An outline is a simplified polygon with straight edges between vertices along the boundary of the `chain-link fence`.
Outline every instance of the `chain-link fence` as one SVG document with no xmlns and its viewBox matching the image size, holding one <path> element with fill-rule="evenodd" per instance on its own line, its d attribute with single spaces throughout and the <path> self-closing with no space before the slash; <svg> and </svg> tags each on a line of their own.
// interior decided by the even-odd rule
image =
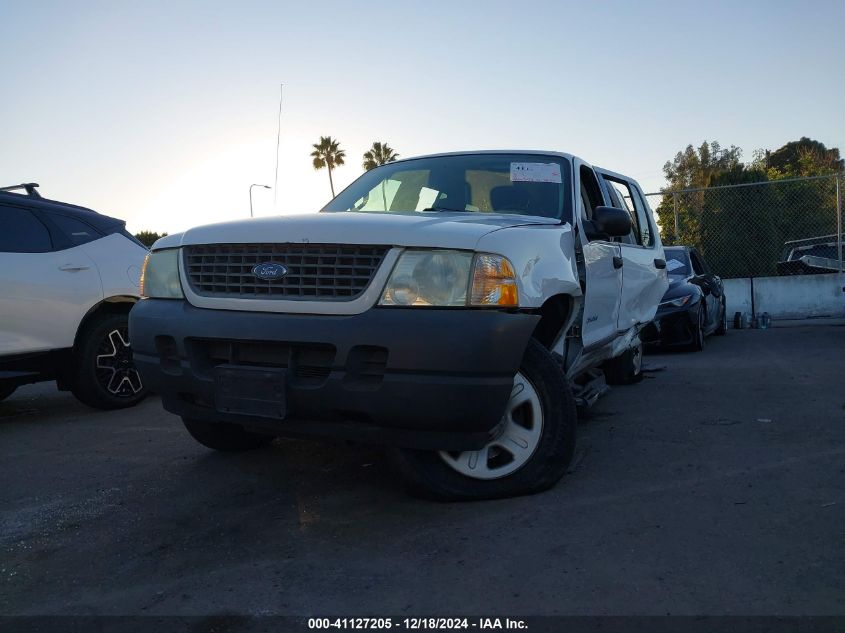
<svg viewBox="0 0 845 633">
<path fill-rule="evenodd" d="M 697 247 L 714 273 L 726 278 L 825 273 L 843 271 L 843 242 L 842 191 L 845 180 L 842 174 L 818 177 L 781 180 L 647 194 L 656 214 L 664 245 L 682 244 Z"/>
</svg>

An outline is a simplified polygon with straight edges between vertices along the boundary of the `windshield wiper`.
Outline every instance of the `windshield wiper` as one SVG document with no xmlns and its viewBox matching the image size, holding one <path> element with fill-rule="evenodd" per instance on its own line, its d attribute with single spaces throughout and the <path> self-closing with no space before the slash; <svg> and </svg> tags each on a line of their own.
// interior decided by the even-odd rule
<svg viewBox="0 0 845 633">
<path fill-rule="evenodd" d="M 430 207 L 422 210 L 424 212 L 452 212 L 467 213 L 466 209 L 457 209 L 446 207 Z"/>
</svg>

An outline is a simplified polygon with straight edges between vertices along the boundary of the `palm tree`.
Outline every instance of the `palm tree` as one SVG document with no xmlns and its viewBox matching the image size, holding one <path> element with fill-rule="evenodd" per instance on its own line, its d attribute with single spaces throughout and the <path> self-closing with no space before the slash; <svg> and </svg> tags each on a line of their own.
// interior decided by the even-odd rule
<svg viewBox="0 0 845 633">
<path fill-rule="evenodd" d="M 385 143 L 378 142 L 373 143 L 372 147 L 363 154 L 363 168 L 368 171 L 376 167 L 395 161 L 399 156 L 396 152 Z"/>
<path fill-rule="evenodd" d="M 373 143 L 371 148 L 363 154 L 363 168 L 367 171 L 396 160 L 399 156 L 390 146 L 385 143 L 377 141 Z M 386 182 L 384 179 L 381 184 L 384 206 L 384 210 L 387 210 L 386 188 Z"/>
<path fill-rule="evenodd" d="M 335 195 L 332 177 L 332 169 L 336 167 L 344 165 L 345 151 L 340 149 L 338 141 L 329 136 L 323 137 L 321 135 L 319 143 L 313 145 L 314 150 L 311 154 L 315 171 L 325 167 L 328 171 L 332 196 L 334 199 Z"/>
</svg>

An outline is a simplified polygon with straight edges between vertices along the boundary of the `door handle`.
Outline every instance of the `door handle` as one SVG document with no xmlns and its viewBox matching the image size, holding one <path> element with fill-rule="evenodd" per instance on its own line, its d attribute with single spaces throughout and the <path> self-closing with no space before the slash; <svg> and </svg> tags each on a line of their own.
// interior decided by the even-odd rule
<svg viewBox="0 0 845 633">
<path fill-rule="evenodd" d="M 658 258 L 654 259 L 654 264 L 657 269 L 665 269 L 667 265 L 665 260 L 663 259 Z"/>
<path fill-rule="evenodd" d="M 75 272 L 87 270 L 91 267 L 86 265 L 69 263 L 58 266 L 59 270 L 67 272 Z"/>
<path fill-rule="evenodd" d="M 624 261 L 622 257 L 618 256 L 614 256 L 613 259 L 613 265 L 614 269 L 618 269 L 623 267 Z"/>
</svg>

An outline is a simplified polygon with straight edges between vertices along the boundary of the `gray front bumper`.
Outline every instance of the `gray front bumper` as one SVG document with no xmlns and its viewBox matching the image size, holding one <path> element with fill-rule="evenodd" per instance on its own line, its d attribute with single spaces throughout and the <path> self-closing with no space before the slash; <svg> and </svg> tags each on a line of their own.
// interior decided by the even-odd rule
<svg viewBox="0 0 845 633">
<path fill-rule="evenodd" d="M 165 409 L 188 418 L 235 423 L 280 435 L 304 435 L 383 443 L 427 449 L 465 449 L 482 447 L 500 420 L 526 345 L 539 319 L 536 315 L 492 310 L 379 308 L 354 316 L 302 315 L 199 309 L 184 301 L 146 299 L 137 303 L 130 315 L 130 331 L 135 361 L 147 386 L 162 397 Z M 221 364 L 288 368 L 287 414 L 283 420 L 222 413 L 215 407 L 214 367 Z"/>
</svg>

